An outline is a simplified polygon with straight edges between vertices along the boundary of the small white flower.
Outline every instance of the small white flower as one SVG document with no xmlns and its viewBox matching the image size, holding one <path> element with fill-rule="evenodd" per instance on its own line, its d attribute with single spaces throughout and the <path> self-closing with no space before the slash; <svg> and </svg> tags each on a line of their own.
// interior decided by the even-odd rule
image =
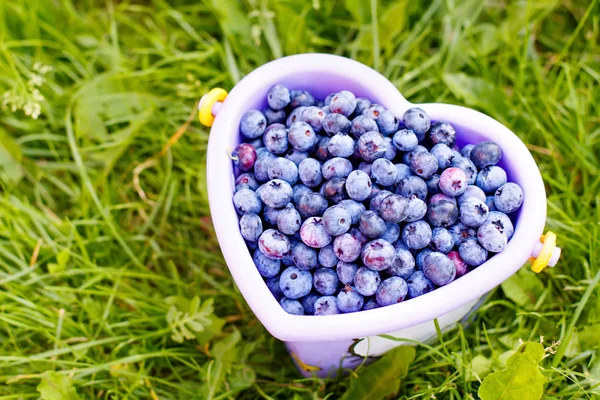
<svg viewBox="0 0 600 400">
<path fill-rule="evenodd" d="M 28 85 L 31 87 L 35 87 L 40 86 L 43 84 L 44 80 L 42 76 L 34 73 L 32 73 L 29 82 L 28 80 Z"/>
</svg>

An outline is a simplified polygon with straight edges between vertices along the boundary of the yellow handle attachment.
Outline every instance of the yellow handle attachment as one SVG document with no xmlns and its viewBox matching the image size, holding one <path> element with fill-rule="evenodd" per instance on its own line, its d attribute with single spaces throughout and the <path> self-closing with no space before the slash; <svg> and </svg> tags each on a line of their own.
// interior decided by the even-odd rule
<svg viewBox="0 0 600 400">
<path fill-rule="evenodd" d="M 543 235 L 540 240 L 543 245 L 541 250 L 539 254 L 535 259 L 531 259 L 532 263 L 531 269 L 536 273 L 540 273 L 543 269 L 547 267 L 550 260 L 556 247 L 556 243 L 557 235 L 550 231 Z"/>
<path fill-rule="evenodd" d="M 199 119 L 202 124 L 208 127 L 212 126 L 215 118 L 212 113 L 213 107 L 217 102 L 223 102 L 228 94 L 224 89 L 220 88 L 213 88 L 201 98 L 199 105 Z"/>
</svg>

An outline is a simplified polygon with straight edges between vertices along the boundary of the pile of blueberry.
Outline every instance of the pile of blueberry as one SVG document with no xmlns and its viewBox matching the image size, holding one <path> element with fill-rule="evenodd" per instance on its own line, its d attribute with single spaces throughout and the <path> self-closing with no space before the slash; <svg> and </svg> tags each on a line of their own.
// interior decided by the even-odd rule
<svg viewBox="0 0 600 400">
<path fill-rule="evenodd" d="M 406 111 L 401 120 L 389 110 L 347 91 L 330 94 L 322 101 L 317 101 L 309 92 L 276 85 L 268 93 L 268 109 L 247 111 L 240 121 L 240 130 L 245 142 L 236 147 L 231 156 L 238 171 L 233 201 L 240 218 L 240 228 L 258 270 L 273 294 L 289 314 L 327 315 L 367 310 L 396 303 L 425 294 L 452 281 L 485 262 L 491 255 L 503 251 L 513 234 L 513 226 L 508 214 L 517 210 L 523 202 L 523 191 L 517 184 L 508 182 L 506 172 L 497 165 L 503 155 L 499 145 L 488 141 L 457 148 L 455 128 L 443 120 L 433 123 L 423 109 L 413 108 Z"/>
</svg>

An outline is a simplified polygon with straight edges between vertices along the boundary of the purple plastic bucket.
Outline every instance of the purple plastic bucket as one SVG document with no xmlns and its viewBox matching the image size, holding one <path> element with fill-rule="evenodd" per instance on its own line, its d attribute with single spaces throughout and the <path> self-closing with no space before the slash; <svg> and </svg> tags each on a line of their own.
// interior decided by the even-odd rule
<svg viewBox="0 0 600 400">
<path fill-rule="evenodd" d="M 413 104 L 407 101 L 386 78 L 369 67 L 347 58 L 323 54 L 306 54 L 281 58 L 256 69 L 236 85 L 222 103 L 217 103 L 211 108 L 215 118 L 210 134 L 207 161 L 208 194 L 214 227 L 224 256 L 235 282 L 254 313 L 271 334 L 284 342 L 300 371 L 306 376 L 331 376 L 341 368 L 355 368 L 367 357 L 376 357 L 401 344 L 427 341 L 436 335 L 433 319 L 437 319 L 441 330 L 450 329 L 476 306 L 481 297 L 515 273 L 531 256 L 536 257 L 541 249 L 540 238 L 543 232 L 546 216 L 546 196 L 542 178 L 536 163 L 524 144 L 514 133 L 497 121 L 473 109 L 447 104 Z M 448 121 L 456 128 L 459 144 L 493 140 L 504 150 L 501 166 L 506 170 L 510 180 L 519 184 L 524 189 L 524 202 L 516 218 L 514 235 L 505 250 L 471 272 L 449 284 L 423 296 L 390 306 L 362 312 L 327 316 L 297 316 L 286 313 L 268 289 L 255 266 L 238 228 L 238 216 L 232 202 L 235 179 L 229 152 L 240 142 L 239 123 L 244 112 L 251 108 L 262 109 L 266 106 L 266 93 L 277 82 L 293 89 L 306 89 L 321 99 L 330 93 L 345 89 L 380 104 L 400 117 L 409 107 L 420 106 L 436 121 Z M 553 266 L 560 255 L 560 249 L 556 248 L 548 265 Z M 405 342 L 381 338 L 380 333 L 409 340 Z"/>
</svg>

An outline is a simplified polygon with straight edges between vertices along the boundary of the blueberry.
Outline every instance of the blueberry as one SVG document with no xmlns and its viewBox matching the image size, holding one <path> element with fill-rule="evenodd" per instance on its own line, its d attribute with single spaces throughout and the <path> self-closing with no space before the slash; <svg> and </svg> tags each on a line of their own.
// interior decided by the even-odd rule
<svg viewBox="0 0 600 400">
<path fill-rule="evenodd" d="M 322 175 L 324 179 L 329 180 L 333 178 L 346 178 L 352 172 L 353 168 L 352 163 L 348 159 L 339 157 L 335 157 L 325 162 L 322 166 Z"/>
<path fill-rule="evenodd" d="M 436 145 L 440 143 L 446 144 L 447 146 L 452 147 L 456 144 L 456 132 L 453 126 L 446 122 L 439 121 L 433 124 L 427 135 L 429 141 L 432 145 Z"/>
<path fill-rule="evenodd" d="M 387 110 L 380 114 L 376 121 L 378 127 L 379 132 L 383 134 L 384 136 L 388 136 L 394 134 L 398 129 L 399 125 L 399 121 L 392 111 Z"/>
<path fill-rule="evenodd" d="M 253 169 L 255 162 L 257 158 L 257 154 L 254 147 L 247 143 L 243 143 L 236 146 L 231 155 L 234 165 L 242 171 L 249 171 Z"/>
<path fill-rule="evenodd" d="M 301 117 L 301 121 L 305 122 L 311 126 L 315 132 L 321 132 L 322 128 L 323 120 L 327 114 L 320 108 L 315 106 L 309 106 L 303 110 Z"/>
<path fill-rule="evenodd" d="M 455 205 L 456 206 L 458 205 L 457 201 L 455 198 L 442 193 L 438 193 L 430 197 L 429 203 L 432 204 L 442 201 L 448 201 Z"/>
<path fill-rule="evenodd" d="M 293 186 L 292 202 L 297 205 L 303 195 L 310 193 L 313 193 L 311 189 L 306 186 L 302 184 L 297 184 Z"/>
<path fill-rule="evenodd" d="M 340 282 L 345 285 L 353 283 L 356 272 L 358 268 L 357 264 L 340 261 L 336 267 L 336 272 L 338 276 Z"/>
<path fill-rule="evenodd" d="M 317 255 L 317 251 L 307 246 L 302 242 L 298 242 L 292 249 L 292 255 L 295 266 L 302 270 L 310 270 L 316 267 L 318 263 Z"/>
<path fill-rule="evenodd" d="M 260 251 L 267 257 L 274 260 L 280 260 L 291 251 L 291 245 L 287 236 L 274 229 L 266 229 L 261 235 L 258 241 Z"/>
<path fill-rule="evenodd" d="M 400 163 L 395 164 L 395 165 L 397 172 L 397 183 L 401 181 L 401 180 L 414 175 L 410 169 L 406 164 Z"/>
<path fill-rule="evenodd" d="M 354 94 L 348 91 L 344 90 L 333 96 L 329 105 L 330 111 L 333 113 L 341 114 L 347 117 L 353 113 L 356 108 L 357 104 L 356 98 Z"/>
<path fill-rule="evenodd" d="M 323 214 L 323 225 L 325 229 L 329 234 L 333 236 L 337 236 L 341 235 L 349 230 L 351 223 L 351 216 L 347 209 L 338 205 L 334 205 L 326 210 Z"/>
<path fill-rule="evenodd" d="M 431 177 L 425 181 L 426 183 L 428 194 L 431 196 L 436 194 L 440 192 L 439 186 L 440 176 L 440 175 L 436 173 Z"/>
<path fill-rule="evenodd" d="M 294 315 L 304 315 L 304 309 L 300 301 L 291 299 L 285 297 L 280 300 L 280 304 L 283 309 L 288 313 Z"/>
<path fill-rule="evenodd" d="M 371 180 L 369 176 L 364 172 L 360 170 L 355 170 L 350 173 L 347 178 L 346 183 L 346 191 L 351 199 L 358 201 L 363 201 L 367 199 L 371 194 L 372 188 Z"/>
<path fill-rule="evenodd" d="M 260 137 L 264 132 L 267 125 L 266 117 L 258 110 L 253 109 L 246 112 L 242 117 L 240 123 L 240 131 L 244 137 L 250 139 L 254 139 Z"/>
<path fill-rule="evenodd" d="M 426 133 L 430 128 L 431 124 L 431 120 L 425 111 L 419 108 L 410 108 L 405 112 L 403 116 L 403 120 L 404 126 L 408 129 L 413 131 L 417 136 L 420 143 L 424 138 Z"/>
<path fill-rule="evenodd" d="M 371 210 L 365 212 L 360 216 L 358 226 L 361 232 L 366 236 L 370 238 L 379 238 L 386 232 L 387 228 L 386 221 L 379 216 L 378 214 Z"/>
<path fill-rule="evenodd" d="M 488 216 L 488 221 L 495 225 L 506 234 L 508 241 L 512 238 L 514 232 L 514 228 L 512 222 L 509 217 L 505 214 L 501 212 L 495 211 L 491 211 Z"/>
<path fill-rule="evenodd" d="M 393 276 L 381 282 L 380 286 L 378 288 L 376 293 L 376 297 L 377 303 L 382 306 L 386 306 L 394 304 L 399 303 L 405 299 L 408 293 L 408 287 L 404 279 L 396 276 Z"/>
<path fill-rule="evenodd" d="M 384 190 L 382 190 L 374 194 L 370 197 L 369 206 L 370 210 L 374 212 L 378 212 L 380 211 L 380 207 L 384 199 L 392 194 L 390 191 Z"/>
<path fill-rule="evenodd" d="M 515 211 L 522 205 L 523 201 L 523 191 L 520 186 L 512 182 L 508 182 L 503 185 L 496 190 L 494 197 L 494 203 L 496 208 L 500 211 L 504 213 L 511 213 Z"/>
<path fill-rule="evenodd" d="M 285 124 L 287 116 L 287 113 L 283 110 L 274 110 L 270 108 L 265 108 L 267 109 L 263 110 L 263 114 L 265 115 L 266 119 L 268 125 L 277 124 Z"/>
<path fill-rule="evenodd" d="M 358 292 L 356 288 L 349 285 L 346 285 L 340 292 L 337 296 L 337 302 L 339 310 L 344 313 L 347 313 L 360 311 L 364 303 L 364 299 L 362 295 Z"/>
<path fill-rule="evenodd" d="M 272 153 L 278 155 L 284 154 L 288 151 L 289 145 L 287 137 L 287 131 L 284 125 L 278 123 L 268 126 L 263 136 L 263 141 L 267 149 Z"/>
<path fill-rule="evenodd" d="M 284 297 L 280 287 L 280 277 L 281 276 L 277 275 L 276 276 L 269 278 L 265 279 L 265 282 L 267 286 L 277 301 Z"/>
<path fill-rule="evenodd" d="M 313 279 L 313 285 L 316 291 L 324 295 L 333 295 L 337 290 L 338 285 L 339 281 L 336 271 L 330 268 L 319 268 L 314 272 Z"/>
<path fill-rule="evenodd" d="M 267 98 L 269 106 L 270 107 L 275 110 L 281 110 L 285 108 L 289 103 L 290 105 L 291 98 L 289 89 L 282 85 L 278 84 L 270 89 L 267 95 Z"/>
<path fill-rule="evenodd" d="M 320 248 L 324 247 L 329 244 L 332 240 L 331 236 L 325 229 L 323 223 L 322 218 L 314 217 L 309 217 L 302 225 L 300 231 L 300 236 L 303 242 L 308 246 L 315 248 Z"/>
<path fill-rule="evenodd" d="M 316 300 L 320 297 L 316 293 L 312 292 L 306 295 L 307 296 L 302 297 L 300 301 L 304 310 L 307 315 L 314 315 L 315 311 L 315 304 Z"/>
<path fill-rule="evenodd" d="M 281 273 L 280 280 L 280 288 L 285 297 L 293 299 L 298 299 L 306 295 L 311 291 L 313 279 L 311 273 L 300 269 L 296 267 L 289 267 Z"/>
<path fill-rule="evenodd" d="M 368 116 L 360 115 L 352 120 L 350 130 L 351 134 L 356 138 L 358 138 L 367 132 L 374 131 L 378 131 L 379 129 L 376 122 Z"/>
<path fill-rule="evenodd" d="M 430 243 L 432 236 L 432 231 L 430 226 L 425 221 L 421 220 L 421 221 L 410 222 L 404 226 L 402 233 L 402 239 L 405 244 L 411 249 L 417 250 L 426 247 Z"/>
<path fill-rule="evenodd" d="M 295 266 L 293 256 L 291 251 L 281 259 L 281 263 L 286 267 L 293 266 Z M 298 241 L 294 239 L 290 239 L 291 248 L 293 249 L 297 243 L 300 243 Z"/>
<path fill-rule="evenodd" d="M 297 203 L 297 209 L 300 214 L 303 218 L 313 217 L 322 215 L 325 210 L 327 209 L 328 205 L 327 199 L 319 193 L 310 192 L 302 196 Z"/>
<path fill-rule="evenodd" d="M 363 248 L 361 254 L 361 258 L 365 266 L 376 271 L 382 271 L 392 266 L 395 258 L 395 248 L 388 242 L 382 239 L 376 239 L 366 244 Z"/>
<path fill-rule="evenodd" d="M 424 152 L 428 152 L 427 148 L 421 145 L 417 145 L 414 149 L 410 151 L 405 153 L 403 156 L 403 162 L 409 166 L 410 162 L 416 154 Z"/>
<path fill-rule="evenodd" d="M 383 135 L 378 132 L 372 131 L 364 134 L 358 139 L 358 150 L 363 160 L 370 162 L 372 162 L 380 158 L 384 158 L 387 150 L 388 144 Z"/>
<path fill-rule="evenodd" d="M 403 129 L 396 132 L 393 137 L 393 144 L 398 150 L 407 152 L 413 150 L 417 147 L 418 143 L 418 139 L 416 134 L 412 131 L 408 129 Z"/>
<path fill-rule="evenodd" d="M 321 170 L 321 166 L 320 162 L 313 158 L 307 158 L 302 161 L 298 167 L 298 174 L 300 179 L 302 183 L 308 187 L 312 188 L 320 185 L 323 179 Z"/>
<path fill-rule="evenodd" d="M 416 254 L 415 259 L 416 268 L 418 269 L 422 269 L 425 258 L 431 253 L 434 251 L 432 250 L 427 247 L 420 251 Z"/>
<path fill-rule="evenodd" d="M 265 182 L 269 180 L 268 175 L 268 168 L 271 162 L 276 158 L 273 154 L 269 152 L 265 152 L 258 155 L 256 161 L 254 165 L 254 173 L 255 177 L 258 182 Z"/>
<path fill-rule="evenodd" d="M 259 184 L 254 175 L 255 174 L 249 173 L 241 173 L 237 178 L 235 182 L 236 186 L 241 185 L 247 185 L 247 187 L 251 190 L 255 191 L 259 186 Z"/>
<path fill-rule="evenodd" d="M 461 243 L 458 249 L 460 257 L 463 259 L 466 264 L 476 267 L 484 263 L 487 259 L 488 253 L 486 249 L 481 246 L 476 240 L 472 239 L 468 239 Z"/>
<path fill-rule="evenodd" d="M 382 202 L 379 208 L 379 212 L 381 216 L 385 221 L 390 222 L 398 223 L 404 221 L 408 214 L 408 210 L 409 202 L 406 198 L 397 194 L 393 194 L 386 197 Z"/>
<path fill-rule="evenodd" d="M 472 150 L 475 146 L 474 144 L 467 144 L 462 148 L 460 152 L 462 156 L 467 158 L 470 159 L 470 155 Z"/>
<path fill-rule="evenodd" d="M 322 185 L 323 194 L 329 201 L 333 203 L 337 203 L 343 200 L 348 198 L 348 196 L 345 189 L 346 179 L 336 177 L 329 180 Z"/>
<path fill-rule="evenodd" d="M 291 201 L 292 195 L 292 189 L 289 183 L 280 179 L 273 179 L 262 186 L 259 190 L 260 197 L 263 203 L 273 208 L 281 208 L 287 205 Z"/>
<path fill-rule="evenodd" d="M 470 158 L 473 162 L 476 167 L 481 168 L 494 165 L 498 163 L 502 157 L 502 151 L 496 143 L 488 141 L 486 141 L 478 144 L 473 147 L 470 154 Z"/>
<path fill-rule="evenodd" d="M 330 138 L 328 137 L 320 137 L 320 138 L 317 143 L 313 152 L 313 156 L 318 160 L 322 162 L 327 160 L 331 158 L 331 155 L 328 150 L 328 145 Z"/>
<path fill-rule="evenodd" d="M 455 202 L 447 200 L 442 200 L 435 202 L 430 202 L 427 213 L 427 218 L 431 225 L 437 227 L 447 227 L 453 224 L 457 221 L 458 217 L 458 208 Z"/>
<path fill-rule="evenodd" d="M 325 315 L 334 315 L 340 313 L 337 303 L 337 298 L 333 296 L 324 296 L 317 299 L 314 304 L 314 315 L 322 316 Z"/>
<path fill-rule="evenodd" d="M 424 201 L 426 199 L 428 191 L 426 182 L 418 176 L 410 176 L 399 181 L 398 185 L 396 189 L 396 193 L 408 198 L 415 196 Z"/>
<path fill-rule="evenodd" d="M 410 250 L 400 247 L 395 247 L 395 258 L 392 266 L 385 270 L 386 273 L 391 276 L 398 276 L 404 279 L 406 279 L 414 272 L 416 264 L 413 256 Z"/>
<path fill-rule="evenodd" d="M 340 114 L 333 113 L 325 116 L 322 125 L 324 131 L 330 136 L 334 135 L 338 133 L 346 133 L 350 131 L 351 123 L 345 116 Z"/>
<path fill-rule="evenodd" d="M 382 239 L 387 241 L 388 242 L 393 244 L 394 243 L 398 240 L 400 233 L 400 229 L 398 224 L 397 223 L 387 222 L 386 225 L 387 228 L 385 232 L 381 237 Z"/>
<path fill-rule="evenodd" d="M 456 275 L 456 269 L 451 259 L 441 252 L 431 252 L 424 260 L 422 269 L 425 276 L 438 286 L 443 286 L 453 281 Z"/>
<path fill-rule="evenodd" d="M 376 121 L 380 116 L 380 115 L 386 111 L 386 109 L 385 108 L 381 106 L 376 104 L 372 104 L 371 106 L 363 110 L 362 115 L 367 116 Z"/>
<path fill-rule="evenodd" d="M 292 109 L 299 107 L 307 107 L 312 106 L 316 104 L 315 99 L 308 91 L 302 90 L 290 90 L 291 101 L 289 105 Z"/>
<path fill-rule="evenodd" d="M 236 209 L 239 214 L 245 214 L 252 213 L 257 214 L 261 211 L 262 205 L 261 201 L 258 196 L 255 192 L 249 189 L 242 189 L 235 193 L 233 199 L 234 205 Z"/>
<path fill-rule="evenodd" d="M 347 263 L 355 261 L 360 256 L 361 250 L 361 241 L 354 235 L 350 233 L 345 233 L 335 238 L 333 242 L 333 250 L 338 259 L 342 261 Z"/>
<path fill-rule="evenodd" d="M 467 188 L 467 179 L 466 175 L 462 169 L 452 167 L 444 170 L 440 176 L 439 187 L 441 192 L 449 196 L 454 197 L 458 196 L 465 192 Z"/>
<path fill-rule="evenodd" d="M 465 174 L 467 178 L 467 184 L 471 185 L 475 184 L 477 176 L 477 168 L 470 159 L 463 157 L 455 157 L 452 162 L 452 167 L 460 168 Z"/>
<path fill-rule="evenodd" d="M 288 115 L 288 116 L 286 120 L 286 126 L 288 129 L 296 122 L 302 121 L 302 115 L 304 111 L 307 107 L 301 106 L 296 108 Z"/>
<path fill-rule="evenodd" d="M 355 115 L 360 116 L 363 114 L 364 110 L 368 109 L 371 105 L 371 101 L 365 98 L 359 98 L 356 98 L 357 105 L 355 111 L 354 110 Z"/>
<path fill-rule="evenodd" d="M 413 173 L 422 178 L 427 179 L 431 177 L 437 171 L 438 167 L 438 161 L 431 153 L 427 152 L 420 152 L 415 154 L 411 159 L 408 165 Z"/>
<path fill-rule="evenodd" d="M 434 290 L 435 288 L 434 284 L 425 275 L 422 271 L 415 271 L 406 281 L 408 288 L 408 293 L 410 298 L 415 298 L 430 292 Z"/>
<path fill-rule="evenodd" d="M 473 185 L 469 185 L 463 194 L 460 195 L 457 200 L 458 200 L 458 205 L 460 206 L 467 200 L 471 198 L 475 198 L 484 201 L 482 202 L 486 202 L 486 196 L 482 189 L 477 186 Z"/>
<path fill-rule="evenodd" d="M 353 139 L 346 133 L 339 133 L 332 136 L 329 141 L 328 146 L 328 150 L 331 155 L 335 157 L 350 157 L 354 153 L 355 149 L 355 143 Z"/>
<path fill-rule="evenodd" d="M 345 199 L 338 203 L 338 205 L 344 207 L 350 213 L 351 217 L 351 224 L 358 224 L 359 219 L 362 214 L 366 210 L 365 206 L 361 203 L 357 201 L 349 199 Z M 346 181 L 346 187 L 349 185 Z"/>
<path fill-rule="evenodd" d="M 365 299 L 364 304 L 362 309 L 363 311 L 370 310 L 378 308 L 380 308 L 380 306 L 377 302 L 375 298 L 370 298 L 369 300 Z"/>
<path fill-rule="evenodd" d="M 301 121 L 297 121 L 291 125 L 288 134 L 288 140 L 291 146 L 296 150 L 305 152 L 311 150 L 315 145 L 318 139 L 318 138 L 311 126 L 306 123 Z"/>
<path fill-rule="evenodd" d="M 414 222 L 424 218 L 427 212 L 427 207 L 426 203 L 415 195 L 414 195 L 409 198 L 406 214 L 404 221 L 409 222 Z"/>
<path fill-rule="evenodd" d="M 495 192 L 496 190 L 507 182 L 507 176 L 505 171 L 501 167 L 495 166 L 489 166 L 482 169 L 477 175 L 476 181 L 476 185 L 480 187 L 486 194 L 490 194 Z M 495 198 L 494 201 L 495 204 Z"/>
<path fill-rule="evenodd" d="M 506 234 L 501 226 L 490 221 L 487 221 L 477 229 L 477 236 L 478 240 L 482 247 L 491 252 L 497 253 L 502 251 L 506 247 L 508 239 Z"/>
<path fill-rule="evenodd" d="M 450 167 L 455 156 L 452 149 L 444 143 L 438 143 L 431 149 L 431 153 L 437 160 L 439 169 L 444 169 Z"/>
<path fill-rule="evenodd" d="M 329 93 L 325 98 L 323 102 L 324 106 L 329 106 L 333 97 L 338 93 L 336 92 L 332 92 L 334 93 Z"/>
<path fill-rule="evenodd" d="M 322 267 L 331 268 L 335 266 L 339 260 L 335 252 L 332 243 L 320 249 L 318 255 L 318 262 Z M 334 242 L 335 244 L 335 239 Z"/>
<path fill-rule="evenodd" d="M 298 167 L 291 161 L 283 157 L 279 157 L 271 161 L 268 168 L 268 175 L 271 180 L 275 179 L 279 179 L 284 181 L 292 185 L 296 183 L 298 179 Z"/>
<path fill-rule="evenodd" d="M 447 254 L 447 255 L 452 261 L 454 264 L 456 272 L 456 278 L 460 277 L 464 275 L 468 272 L 468 266 L 463 260 L 460 255 L 458 251 L 452 251 Z"/>
<path fill-rule="evenodd" d="M 294 208 L 292 204 L 288 203 L 284 208 L 274 208 L 267 206 L 264 207 L 263 213 L 263 217 L 264 221 L 268 224 L 272 226 L 276 226 L 277 224 L 277 218 L 280 212 L 288 208 Z"/>
<path fill-rule="evenodd" d="M 432 232 L 432 239 L 429 246 L 432 250 L 446 254 L 452 250 L 454 246 L 454 242 L 453 237 L 447 229 L 443 228 L 434 228 Z"/>
<path fill-rule="evenodd" d="M 259 238 L 263 231 L 262 222 L 261 218 L 256 214 L 251 213 L 247 214 L 243 214 L 239 221 L 240 229 L 243 238 L 251 242 L 256 242 Z"/>
<path fill-rule="evenodd" d="M 460 208 L 460 218 L 461 222 L 470 227 L 479 227 L 487 220 L 488 216 L 489 210 L 486 204 L 481 200 L 477 198 L 470 198 L 463 202 Z"/>
<path fill-rule="evenodd" d="M 488 196 L 487 195 L 485 201 L 487 206 L 490 211 L 497 211 L 497 209 L 494 202 L 494 196 L 492 195 Z"/>
<path fill-rule="evenodd" d="M 279 273 L 281 264 L 280 260 L 276 259 L 271 259 L 264 255 L 261 250 L 258 249 L 253 252 L 253 261 L 260 275 L 266 278 L 271 278 L 275 276 Z"/>
<path fill-rule="evenodd" d="M 396 183 L 397 175 L 397 170 L 394 164 L 390 161 L 384 158 L 380 158 L 375 160 L 372 165 L 371 176 L 372 181 L 382 186 L 390 186 Z"/>
<path fill-rule="evenodd" d="M 285 154 L 285 158 L 293 162 L 298 166 L 305 159 L 309 157 L 309 153 L 307 152 L 300 151 L 295 149 L 291 149 Z"/>
<path fill-rule="evenodd" d="M 397 150 L 396 149 L 393 145 L 391 137 L 385 137 L 385 139 L 387 143 L 387 148 L 386 152 L 384 156 L 385 159 L 392 161 L 396 158 L 397 154 Z M 356 154 L 357 159 L 358 158 L 360 157 L 360 153 Z"/>
<path fill-rule="evenodd" d="M 467 226 L 461 222 L 457 222 L 457 223 L 453 225 L 448 228 L 449 233 L 451 234 L 455 245 L 458 246 L 464 242 L 465 240 L 472 239 L 476 238 L 476 231 L 472 228 Z"/>
</svg>

